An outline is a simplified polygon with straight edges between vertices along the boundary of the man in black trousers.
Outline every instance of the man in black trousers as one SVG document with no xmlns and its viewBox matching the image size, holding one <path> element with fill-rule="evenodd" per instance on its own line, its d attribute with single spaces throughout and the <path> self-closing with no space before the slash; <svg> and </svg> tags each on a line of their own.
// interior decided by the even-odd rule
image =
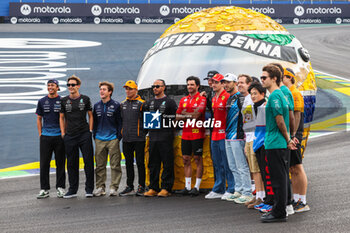
<svg viewBox="0 0 350 233">
<path fill-rule="evenodd" d="M 47 82 L 48 95 L 39 100 L 36 111 L 37 117 L 37 126 L 40 139 L 40 183 L 41 189 L 36 198 L 41 199 L 49 197 L 50 183 L 50 164 L 53 152 L 55 153 L 56 171 L 56 183 L 57 197 L 62 198 L 64 194 L 65 190 L 65 152 L 63 140 L 62 140 L 59 122 L 59 114 L 61 107 L 61 98 L 57 93 L 59 89 L 59 84 L 56 79 L 52 79 Z"/>
<path fill-rule="evenodd" d="M 69 95 L 61 99 L 60 125 L 62 137 L 64 138 L 65 148 L 67 156 L 67 165 L 69 185 L 70 185 L 68 192 L 64 196 L 64 198 L 72 198 L 77 196 L 77 194 L 79 183 L 79 148 L 81 151 L 83 156 L 85 173 L 86 177 L 85 188 L 86 194 L 84 196 L 88 198 L 93 197 L 94 181 L 94 170 L 93 151 L 92 140 L 93 118 L 91 102 L 89 97 L 79 93 L 79 89 L 81 84 L 81 80 L 77 76 L 73 75 L 67 79 L 67 84 Z M 89 122 L 86 119 L 86 114 L 88 114 Z"/>
<path fill-rule="evenodd" d="M 150 190 L 143 195 L 146 197 L 150 197 L 154 196 L 163 197 L 168 197 L 171 193 L 174 180 L 174 157 L 173 150 L 174 130 L 172 127 L 168 128 L 164 128 L 161 124 L 160 129 L 149 129 L 149 162 L 148 166 L 150 171 Z M 147 102 L 146 101 L 145 111 L 155 112 L 153 117 L 161 117 L 160 119 L 171 115 L 170 120 L 175 119 L 177 106 L 174 100 L 165 95 L 166 84 L 165 84 L 164 80 L 159 79 L 154 82 L 152 87 L 155 98 Z M 161 191 L 159 188 L 159 178 L 161 163 L 163 164 L 163 170 L 161 178 Z"/>
<path fill-rule="evenodd" d="M 263 86 L 271 93 L 266 106 L 266 125 L 265 146 L 268 166 L 271 178 L 275 201 L 271 212 L 264 214 L 261 218 L 261 222 L 285 222 L 287 219 L 286 215 L 287 195 L 287 183 L 289 170 L 288 163 L 288 149 L 296 149 L 294 141 L 291 138 L 289 132 L 289 110 L 287 100 L 283 93 L 279 88 L 282 74 L 276 66 L 268 65 L 263 68 L 263 72 L 261 79 Z"/>
</svg>

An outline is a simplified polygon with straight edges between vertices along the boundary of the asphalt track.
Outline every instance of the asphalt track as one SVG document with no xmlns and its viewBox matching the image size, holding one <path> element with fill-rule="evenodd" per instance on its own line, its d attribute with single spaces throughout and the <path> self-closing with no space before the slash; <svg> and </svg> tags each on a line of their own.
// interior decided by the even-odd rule
<svg viewBox="0 0 350 233">
<path fill-rule="evenodd" d="M 279 224 L 260 224 L 259 215 L 255 210 L 246 210 L 243 206 L 218 200 L 209 201 L 204 199 L 204 194 L 196 198 L 174 196 L 166 199 L 134 197 L 126 198 L 111 198 L 107 197 L 88 199 L 83 198 L 83 173 L 80 185 L 79 198 L 72 200 L 58 199 L 54 197 L 44 200 L 36 200 L 35 196 L 38 191 L 39 177 L 16 178 L 0 180 L 0 232 L 46 232 L 50 231 L 73 232 L 233 232 L 348 232 L 350 226 L 349 197 L 350 189 L 349 174 L 350 160 L 346 153 L 350 150 L 349 133 L 342 132 L 331 136 L 316 138 L 309 142 L 304 162 L 309 181 L 308 200 L 311 208 L 309 212 L 290 216 L 287 223 Z M 96 83 L 102 79 L 113 80 L 117 86 L 129 79 L 135 79 L 143 56 L 148 49 L 166 26 L 151 26 L 137 27 L 125 25 L 102 25 L 98 28 L 93 25 L 66 25 L 55 28 L 51 25 L 32 26 L 28 25 L 0 25 L 1 37 L 47 37 L 81 39 L 103 42 L 102 46 L 89 48 L 78 48 L 71 50 L 66 59 L 67 67 L 91 67 L 91 71 L 80 71 L 75 73 L 89 80 L 82 88 L 82 92 L 88 94 L 97 102 L 97 92 Z M 313 68 L 349 79 L 350 73 L 346 68 L 350 57 L 349 49 L 350 26 L 331 26 L 333 27 L 293 28 L 288 29 L 301 41 L 311 54 Z M 11 116 L 1 116 L 1 126 L 0 137 L 2 141 L 0 147 L 0 168 L 3 168 L 3 160 L 9 165 L 18 165 L 18 160 L 29 162 L 33 161 L 32 155 L 28 160 L 28 153 L 37 154 L 37 139 L 35 125 L 35 115 L 31 119 L 30 114 Z M 120 101 L 124 93 L 120 87 L 115 96 Z M 111 57 L 105 57 L 106 52 L 112 52 Z M 121 189 L 125 184 L 125 177 L 122 178 Z M 51 184 L 55 184 L 53 174 Z M 25 137 L 21 136 L 21 132 L 25 132 Z M 11 153 L 16 148 L 15 156 Z M 321 106 L 327 101 L 325 97 Z"/>
</svg>

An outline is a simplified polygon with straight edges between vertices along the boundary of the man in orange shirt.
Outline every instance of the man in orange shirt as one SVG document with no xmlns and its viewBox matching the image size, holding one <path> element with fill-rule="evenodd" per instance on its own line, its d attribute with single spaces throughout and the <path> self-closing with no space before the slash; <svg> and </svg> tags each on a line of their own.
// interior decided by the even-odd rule
<svg viewBox="0 0 350 233">
<path fill-rule="evenodd" d="M 302 212 L 310 210 L 310 209 L 306 202 L 307 182 L 307 177 L 302 164 L 301 143 L 303 134 L 304 114 L 304 101 L 302 95 L 295 85 L 296 78 L 294 73 L 292 69 L 286 68 L 284 71 L 283 83 L 289 88 L 292 93 L 294 101 L 294 114 L 295 122 L 294 133 L 293 131 L 291 137 L 295 142 L 298 150 L 291 150 L 291 159 L 290 166 L 291 180 L 293 192 L 293 204 L 295 212 Z"/>
</svg>

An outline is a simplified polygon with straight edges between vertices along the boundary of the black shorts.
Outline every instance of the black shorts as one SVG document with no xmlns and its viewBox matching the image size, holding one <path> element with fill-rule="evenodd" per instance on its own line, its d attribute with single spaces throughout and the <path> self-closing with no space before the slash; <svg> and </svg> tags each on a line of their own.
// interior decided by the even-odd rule
<svg viewBox="0 0 350 233">
<path fill-rule="evenodd" d="M 203 150 L 203 143 L 204 139 L 188 140 L 186 140 L 182 139 L 182 144 L 181 148 L 182 152 L 182 155 L 192 155 L 192 152 L 194 156 L 202 156 Z"/>
<path fill-rule="evenodd" d="M 290 167 L 300 164 L 302 164 L 302 159 L 301 148 L 301 144 L 299 144 L 301 143 L 297 144 L 297 150 L 291 150 L 291 156 L 290 163 Z"/>
</svg>

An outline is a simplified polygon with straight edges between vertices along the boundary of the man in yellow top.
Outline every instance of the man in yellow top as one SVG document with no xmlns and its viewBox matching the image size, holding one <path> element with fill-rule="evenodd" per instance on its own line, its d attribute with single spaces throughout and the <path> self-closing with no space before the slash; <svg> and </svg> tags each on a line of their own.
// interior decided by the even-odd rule
<svg viewBox="0 0 350 233">
<path fill-rule="evenodd" d="M 306 202 L 307 182 L 307 177 L 302 164 L 301 143 L 303 134 L 304 114 L 304 101 L 302 95 L 295 85 L 296 79 L 295 75 L 292 69 L 286 68 L 284 71 L 283 83 L 289 88 L 293 96 L 294 102 L 294 114 L 295 122 L 294 133 L 293 131 L 291 137 L 295 142 L 298 150 L 291 150 L 291 157 L 290 168 L 291 178 L 293 193 L 293 204 L 295 212 L 302 212 L 310 210 L 310 209 Z"/>
</svg>

